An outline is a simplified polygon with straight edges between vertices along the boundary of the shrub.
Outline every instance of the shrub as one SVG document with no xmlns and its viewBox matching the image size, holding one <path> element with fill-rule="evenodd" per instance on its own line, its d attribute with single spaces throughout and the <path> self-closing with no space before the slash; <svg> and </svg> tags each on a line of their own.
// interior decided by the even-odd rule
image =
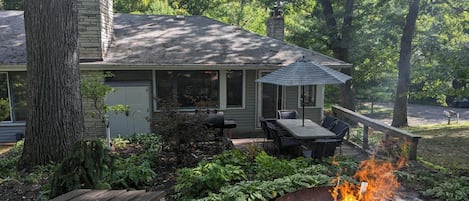
<svg viewBox="0 0 469 201">
<path fill-rule="evenodd" d="M 94 189 L 99 188 L 110 188 L 110 186 L 104 182 L 112 162 L 111 157 L 108 152 L 104 147 L 102 142 L 98 140 L 93 141 L 80 141 L 73 145 L 69 154 L 57 167 L 50 181 L 51 190 L 50 195 L 52 198 L 75 189 L 82 188 L 90 188 Z"/>
<path fill-rule="evenodd" d="M 139 156 L 150 163 L 151 167 L 155 167 L 158 163 L 159 161 L 158 156 L 161 152 L 163 148 L 163 142 L 162 137 L 156 134 L 152 133 L 138 133 L 140 134 L 135 134 L 129 137 L 128 139 L 130 143 L 135 144 L 141 146 L 142 151 Z"/>
<path fill-rule="evenodd" d="M 4 153 L 4 157 L 0 159 L 0 184 L 4 181 L 9 179 L 14 178 L 17 176 L 17 165 L 21 157 L 22 151 L 24 145 L 24 141 L 18 141 L 15 146 L 11 148 L 8 152 Z"/>
<path fill-rule="evenodd" d="M 272 180 L 286 176 L 290 175 L 295 174 L 297 170 L 305 168 L 311 166 L 307 159 L 301 158 L 290 160 L 291 161 L 286 160 L 282 160 L 275 157 L 271 156 L 266 153 L 262 151 L 257 155 L 255 159 L 255 163 L 254 167 L 256 172 L 255 178 L 259 180 Z"/>
<path fill-rule="evenodd" d="M 309 159 L 300 158 L 291 160 L 281 160 L 268 155 L 263 151 L 258 154 L 252 162 L 243 153 L 238 150 L 230 150 L 218 155 L 210 162 L 206 161 L 200 162 L 196 168 L 184 168 L 178 170 L 178 175 L 174 198 L 178 200 L 188 200 L 200 198 L 202 200 L 268 200 L 276 197 L 286 192 L 292 192 L 301 188 L 321 185 L 329 182 L 333 179 L 325 174 L 329 170 L 323 165 L 312 165 Z M 246 173 L 253 174 L 256 180 L 251 181 L 247 181 Z"/>
<path fill-rule="evenodd" d="M 215 156 L 213 161 L 211 162 L 217 163 L 221 165 L 228 165 L 228 164 L 236 166 L 244 167 L 248 165 L 248 161 L 247 158 L 240 150 L 236 149 L 234 150 L 229 150 Z"/>
<path fill-rule="evenodd" d="M 437 198 L 441 200 L 464 201 L 469 201 L 469 177 L 466 177 L 462 176 L 464 177 L 454 178 L 449 179 L 441 182 L 435 183 L 433 187 L 428 189 L 423 192 L 423 195 L 432 197 Z"/>
<path fill-rule="evenodd" d="M 150 183 L 149 182 L 157 175 L 151 168 L 150 162 L 143 159 L 144 160 L 139 159 L 139 156 L 133 154 L 128 158 L 125 159 L 119 158 L 114 161 L 111 177 L 109 181 L 113 188 L 131 188 L 140 187 Z"/>
<path fill-rule="evenodd" d="M 254 180 L 252 181 L 243 181 L 233 185 L 224 186 L 220 189 L 220 193 L 211 193 L 206 197 L 199 199 L 201 201 L 214 201 L 237 200 L 241 201 L 250 200 L 254 201 L 257 200 L 272 200 L 289 192 L 293 192 L 305 188 L 309 188 L 327 184 L 331 179 L 330 177 L 321 174 L 313 175 L 307 175 L 299 173 L 269 181 Z"/>
<path fill-rule="evenodd" d="M 188 168 L 184 168 L 177 170 L 178 174 L 177 183 L 174 188 L 175 192 L 174 198 L 177 200 L 190 200 L 196 198 L 200 198 L 208 195 L 208 193 L 218 192 L 221 187 L 225 185 L 247 179 L 245 172 L 241 168 L 241 167 L 228 164 L 226 165 L 221 165 L 217 163 L 200 163 L 197 167 L 192 169 Z"/>
<path fill-rule="evenodd" d="M 194 150 L 196 142 L 204 141 L 214 136 L 215 132 L 213 129 L 208 129 L 205 125 L 205 119 L 206 115 L 202 112 L 196 114 L 182 113 L 178 111 L 178 104 L 162 100 L 158 100 L 162 107 L 161 118 L 152 122 L 151 125 L 154 131 L 163 138 L 167 147 L 170 151 L 175 151 L 178 163 L 176 163 L 182 166 L 192 164 L 191 155 L 195 149 Z"/>
</svg>

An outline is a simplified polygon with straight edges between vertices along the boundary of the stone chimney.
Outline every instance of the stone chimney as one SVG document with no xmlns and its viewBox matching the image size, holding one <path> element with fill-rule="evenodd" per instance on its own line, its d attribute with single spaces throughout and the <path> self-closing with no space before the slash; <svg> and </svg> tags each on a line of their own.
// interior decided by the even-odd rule
<svg viewBox="0 0 469 201">
<path fill-rule="evenodd" d="M 266 23 L 267 31 L 266 29 L 267 35 L 268 37 L 275 38 L 275 39 L 283 41 L 284 39 L 284 23 L 283 12 L 279 6 L 275 6 L 270 12 L 270 17 L 267 21 Z"/>
<path fill-rule="evenodd" d="M 107 51 L 112 39 L 113 29 L 113 0 L 78 0 L 79 24 L 80 61 L 102 61 Z"/>
</svg>

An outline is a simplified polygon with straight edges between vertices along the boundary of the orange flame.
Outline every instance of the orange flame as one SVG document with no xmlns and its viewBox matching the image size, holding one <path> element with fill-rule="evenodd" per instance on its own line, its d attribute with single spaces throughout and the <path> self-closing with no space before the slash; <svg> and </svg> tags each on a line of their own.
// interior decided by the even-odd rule
<svg viewBox="0 0 469 201">
<path fill-rule="evenodd" d="M 406 158 L 401 158 L 395 167 L 391 162 L 385 161 L 378 161 L 373 157 L 360 163 L 359 169 L 353 176 L 357 181 L 362 182 L 361 185 L 353 184 L 345 181 L 340 185 L 336 185 L 331 194 L 335 201 L 339 199 L 343 201 L 363 201 L 386 200 L 391 199 L 399 186 L 399 184 L 394 174 L 394 171 L 402 167 L 405 163 Z M 339 183 L 340 177 L 333 181 Z"/>
</svg>

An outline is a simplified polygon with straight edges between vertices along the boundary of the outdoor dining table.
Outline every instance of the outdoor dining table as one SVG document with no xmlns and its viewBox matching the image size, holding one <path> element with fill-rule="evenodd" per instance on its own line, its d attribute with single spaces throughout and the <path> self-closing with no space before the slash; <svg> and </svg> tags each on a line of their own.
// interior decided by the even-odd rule
<svg viewBox="0 0 469 201">
<path fill-rule="evenodd" d="M 302 119 L 277 119 L 276 121 L 278 125 L 285 129 L 287 131 L 294 137 L 301 140 L 313 140 L 323 138 L 331 138 L 335 137 L 335 133 L 334 133 L 318 124 L 309 119 L 304 119 L 304 127 L 302 121 Z"/>
</svg>

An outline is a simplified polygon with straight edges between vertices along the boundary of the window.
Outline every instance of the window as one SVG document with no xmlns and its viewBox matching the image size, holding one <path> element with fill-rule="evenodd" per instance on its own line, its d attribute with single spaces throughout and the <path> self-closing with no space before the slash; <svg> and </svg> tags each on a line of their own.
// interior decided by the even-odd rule
<svg viewBox="0 0 469 201">
<path fill-rule="evenodd" d="M 0 73 L 0 121 L 10 122 L 25 121 L 27 113 L 26 103 L 27 99 L 26 90 L 26 72 L 12 72 L 10 73 Z"/>
<path fill-rule="evenodd" d="M 8 74 L 6 73 L 0 73 L 0 117 L 1 121 L 11 121 L 11 109 L 9 95 L 9 91 Z"/>
<path fill-rule="evenodd" d="M 179 103 L 182 109 L 196 108 L 196 104 L 202 104 L 203 106 L 218 107 L 219 105 L 219 78 L 218 71 L 156 71 L 157 87 L 156 97 L 163 99 L 174 101 Z"/>
<path fill-rule="evenodd" d="M 11 72 L 10 74 L 9 72 L 9 77 L 13 95 L 11 98 L 13 108 L 14 112 L 13 111 L 15 121 L 26 121 L 27 113 L 27 94 L 26 81 L 27 83 L 26 76 L 27 78 L 26 72 Z"/>
<path fill-rule="evenodd" d="M 243 71 L 241 70 L 236 70 L 234 71 L 227 71 L 226 74 L 227 86 L 226 84 L 227 90 L 227 107 L 230 108 L 243 107 Z"/>
<path fill-rule="evenodd" d="M 309 86 L 304 86 L 304 106 L 309 107 L 307 106 L 311 107 L 316 106 L 316 85 L 307 85 Z M 299 87 L 299 98 L 300 102 L 299 103 L 299 107 L 302 107 L 301 97 L 302 93 L 302 87 Z"/>
</svg>

